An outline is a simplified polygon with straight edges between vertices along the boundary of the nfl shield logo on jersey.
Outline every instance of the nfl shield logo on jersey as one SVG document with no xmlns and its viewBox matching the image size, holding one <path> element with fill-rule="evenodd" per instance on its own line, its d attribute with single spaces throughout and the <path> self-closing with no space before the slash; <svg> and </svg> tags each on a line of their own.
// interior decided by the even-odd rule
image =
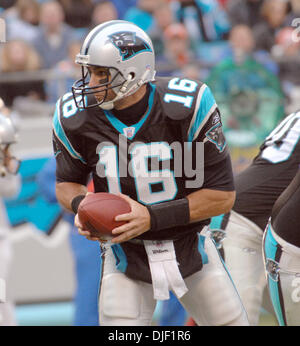
<svg viewBox="0 0 300 346">
<path fill-rule="evenodd" d="M 123 131 L 124 135 L 128 138 L 129 138 L 129 139 L 133 137 L 135 132 L 135 127 L 126 127 L 128 128 L 124 128 Z"/>
</svg>

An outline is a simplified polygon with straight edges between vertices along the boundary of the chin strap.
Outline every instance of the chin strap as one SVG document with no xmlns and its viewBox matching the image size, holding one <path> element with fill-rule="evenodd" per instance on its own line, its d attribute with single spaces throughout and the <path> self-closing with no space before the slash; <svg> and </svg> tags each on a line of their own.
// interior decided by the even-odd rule
<svg viewBox="0 0 300 346">
<path fill-rule="evenodd" d="M 128 85 L 131 81 L 132 80 L 132 76 L 133 75 L 129 74 L 126 81 L 124 83 L 117 94 L 117 95 L 113 100 L 102 103 L 99 107 L 105 110 L 110 110 L 114 108 L 114 102 L 126 96 L 126 90 Z"/>
<path fill-rule="evenodd" d="M 99 106 L 102 109 L 106 110 L 110 110 L 114 108 L 114 102 L 125 97 L 125 96 L 129 96 L 135 92 L 138 89 L 147 81 L 147 77 L 151 70 L 147 69 L 146 70 L 139 81 L 133 85 L 127 91 L 127 88 L 133 77 L 130 73 L 127 78 L 127 79 L 122 86 L 117 94 L 117 95 L 113 100 L 106 102 L 105 102 Z"/>
</svg>

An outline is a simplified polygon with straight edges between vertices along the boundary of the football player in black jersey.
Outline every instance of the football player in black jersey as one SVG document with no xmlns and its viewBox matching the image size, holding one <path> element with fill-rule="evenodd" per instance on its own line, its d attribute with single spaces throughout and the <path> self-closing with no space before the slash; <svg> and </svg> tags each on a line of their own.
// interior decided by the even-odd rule
<svg viewBox="0 0 300 346">
<path fill-rule="evenodd" d="M 300 169 L 298 172 L 293 180 L 280 196 L 275 203 L 264 235 L 263 244 L 263 251 L 265 267 L 269 293 L 279 325 L 284 326 L 300 326 L 300 212 Z"/>
<path fill-rule="evenodd" d="M 131 205 L 131 213 L 117 216 L 116 219 L 127 223 L 113 230 L 114 237 L 108 242 L 100 242 L 105 253 L 101 275 L 101 285 L 99 303 L 100 325 L 150 325 L 157 300 L 169 299 L 169 289 L 174 292 L 182 304 L 199 325 L 248 325 L 247 316 L 234 286 L 206 229 L 212 216 L 228 212 L 234 203 L 235 195 L 231 162 L 222 131 L 221 119 L 217 106 L 208 86 L 200 82 L 184 78 L 155 78 L 153 45 L 147 34 L 134 24 L 124 21 L 110 21 L 96 27 L 86 37 L 76 60 L 82 67 L 82 78 L 74 83 L 72 91 L 58 100 L 53 120 L 53 137 L 57 166 L 56 197 L 63 207 L 77 214 L 79 204 L 85 198 L 87 178 L 92 175 L 95 191 L 119 194 Z M 93 240 L 89 232 L 83 228 L 76 214 L 75 221 L 81 234 Z"/>
<path fill-rule="evenodd" d="M 290 183 L 297 172 L 300 161 L 300 112 L 298 111 L 284 118 L 265 140 L 261 146 L 259 154 L 255 157 L 250 166 L 235 177 L 236 201 L 230 213 L 212 218 L 210 226 L 215 239 L 219 238 L 219 242 L 228 268 L 246 309 L 250 324 L 254 326 L 258 324 L 263 295 L 263 291 L 266 284 L 262 250 L 262 244 L 263 234 L 275 202 L 280 195 Z M 293 239 L 297 237 L 295 227 L 288 230 L 288 225 L 284 234 L 294 234 L 294 236 L 284 236 L 295 246 Z"/>
</svg>

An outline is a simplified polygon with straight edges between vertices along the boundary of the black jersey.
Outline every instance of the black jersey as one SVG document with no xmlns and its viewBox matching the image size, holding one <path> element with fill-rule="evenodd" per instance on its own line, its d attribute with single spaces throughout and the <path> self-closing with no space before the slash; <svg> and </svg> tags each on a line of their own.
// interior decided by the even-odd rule
<svg viewBox="0 0 300 346">
<path fill-rule="evenodd" d="M 94 182 L 95 192 L 123 193 L 145 205 L 179 199 L 201 188 L 224 190 L 234 190 L 230 159 L 222 129 L 220 116 L 216 103 L 208 86 L 200 82 L 187 79 L 171 78 L 160 78 L 150 84 L 148 107 L 137 123 L 127 126 L 110 111 L 95 108 L 79 111 L 70 92 L 58 100 L 53 120 L 53 133 L 54 147 L 57 163 L 57 181 L 86 184 L 91 174 Z M 206 220 L 182 227 L 162 230 L 154 233 L 146 232 L 137 238 L 152 240 L 177 239 L 188 233 L 196 233 L 211 220 Z"/>
<path fill-rule="evenodd" d="M 264 141 L 260 148 L 260 151 L 249 167 L 235 177 L 236 195 L 236 201 L 233 210 L 249 219 L 258 225 L 263 231 L 271 214 L 272 208 L 276 200 L 283 191 L 289 184 L 297 172 L 300 161 L 300 111 L 288 115 L 284 120 L 282 120 L 279 124 Z"/>
<path fill-rule="evenodd" d="M 300 215 L 299 211 L 300 205 L 300 169 L 294 178 L 288 186 L 279 197 L 276 201 L 272 210 L 271 217 L 271 222 L 274 232 L 280 236 L 283 239 L 295 246 L 300 247 Z"/>
</svg>

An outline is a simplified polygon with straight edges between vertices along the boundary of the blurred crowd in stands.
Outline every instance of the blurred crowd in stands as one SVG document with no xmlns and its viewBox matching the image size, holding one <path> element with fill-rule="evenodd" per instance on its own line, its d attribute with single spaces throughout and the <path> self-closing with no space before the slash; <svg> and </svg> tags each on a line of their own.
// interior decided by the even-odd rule
<svg viewBox="0 0 300 346">
<path fill-rule="evenodd" d="M 6 25 L 6 43 L 0 44 L 0 94 L 8 108 L 19 104 L 15 101 L 20 98 L 24 102 L 54 104 L 59 96 L 69 90 L 80 71 L 74 62 L 74 58 L 80 48 L 80 43 L 90 29 L 103 22 L 114 19 L 124 19 L 135 23 L 147 32 L 153 40 L 156 56 L 157 76 L 183 76 L 204 81 L 211 87 L 224 114 L 225 124 L 228 128 L 249 127 L 248 119 L 257 127 L 263 122 L 264 133 L 273 128 L 278 119 L 288 112 L 296 110 L 300 105 L 300 0 L 105 0 L 0 0 L 0 17 L 4 18 Z"/>
</svg>

